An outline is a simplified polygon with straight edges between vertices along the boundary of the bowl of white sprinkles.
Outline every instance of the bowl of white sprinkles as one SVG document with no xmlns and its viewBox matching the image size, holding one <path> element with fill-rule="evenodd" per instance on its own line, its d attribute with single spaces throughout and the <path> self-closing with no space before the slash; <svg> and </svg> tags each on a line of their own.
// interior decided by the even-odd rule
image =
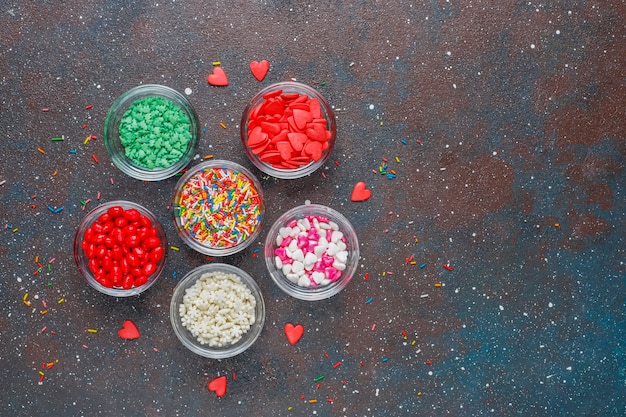
<svg viewBox="0 0 626 417">
<path fill-rule="evenodd" d="M 196 268 L 185 275 L 175 288 L 170 305 L 170 318 L 175 334 L 184 345 L 193 352 L 206 358 L 221 359 L 231 357 L 242 353 L 254 343 L 262 331 L 265 319 L 265 306 L 261 292 L 254 279 L 244 271 L 231 265 L 219 263 L 211 263 Z"/>
</svg>

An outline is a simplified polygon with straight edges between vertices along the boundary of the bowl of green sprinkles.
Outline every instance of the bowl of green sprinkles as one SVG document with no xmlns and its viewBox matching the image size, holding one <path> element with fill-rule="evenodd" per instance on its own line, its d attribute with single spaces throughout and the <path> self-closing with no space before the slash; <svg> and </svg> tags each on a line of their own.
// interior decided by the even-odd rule
<svg viewBox="0 0 626 417">
<path fill-rule="evenodd" d="M 149 181 L 157 181 L 171 177 L 186 167 L 193 157 L 196 150 L 200 133 L 200 129 L 197 115 L 186 98 L 174 89 L 160 85 L 149 84 L 134 87 L 119 97 L 112 105 L 106 117 L 104 125 L 104 140 L 105 146 L 114 164 L 127 175 L 140 180 Z"/>
</svg>

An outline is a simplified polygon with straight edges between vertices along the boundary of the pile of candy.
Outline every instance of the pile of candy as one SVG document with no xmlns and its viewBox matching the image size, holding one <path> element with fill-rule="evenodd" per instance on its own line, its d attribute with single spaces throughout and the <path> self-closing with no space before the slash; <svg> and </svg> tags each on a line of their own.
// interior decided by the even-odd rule
<svg viewBox="0 0 626 417">
<path fill-rule="evenodd" d="M 158 266 L 164 255 L 164 249 L 157 230 L 150 219 L 134 208 L 125 209 L 120 206 L 113 206 L 100 216 L 86 229 L 80 246 L 88 260 L 88 268 L 94 275 L 95 281 L 108 288 L 118 288 L 127 290 L 144 285 L 157 270 Z"/>
</svg>

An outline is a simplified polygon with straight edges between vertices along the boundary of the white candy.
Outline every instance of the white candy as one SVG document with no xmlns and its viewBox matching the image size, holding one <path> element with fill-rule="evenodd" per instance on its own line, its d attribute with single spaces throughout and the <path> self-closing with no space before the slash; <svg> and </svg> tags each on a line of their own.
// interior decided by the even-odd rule
<svg viewBox="0 0 626 417">
<path fill-rule="evenodd" d="M 292 230 L 290 227 L 284 227 L 279 229 L 279 235 L 283 237 L 284 238 L 290 235 Z"/>
<path fill-rule="evenodd" d="M 303 253 L 302 249 L 298 248 L 293 252 L 292 257 L 295 261 L 303 262 L 305 257 L 304 253 Z"/>
<path fill-rule="evenodd" d="M 338 224 L 332 221 L 329 221 L 329 225 L 331 229 L 336 231 L 340 229 L 339 228 Z"/>
<path fill-rule="evenodd" d="M 283 264 L 282 269 L 283 274 L 287 275 L 287 274 L 291 273 L 292 269 L 292 264 Z"/>
<path fill-rule="evenodd" d="M 316 255 L 316 254 L 309 252 L 305 255 L 304 259 L 304 263 L 306 267 L 307 265 L 311 266 L 320 259 Z"/>
<path fill-rule="evenodd" d="M 327 254 L 331 256 L 335 256 L 339 251 L 339 249 L 337 245 L 335 243 L 331 242 L 328 246 L 327 250 Z"/>
<path fill-rule="evenodd" d="M 292 272 L 298 274 L 296 273 L 303 272 L 304 270 L 304 265 L 303 263 L 298 261 L 294 261 L 292 265 Z"/>
<path fill-rule="evenodd" d="M 332 233 L 331 241 L 335 243 L 339 242 L 343 237 L 344 236 L 342 232 L 337 230 L 334 230 Z"/>
<path fill-rule="evenodd" d="M 324 273 L 317 271 L 311 274 L 312 279 L 318 284 L 321 284 L 324 280 L 326 277 Z"/>
<path fill-rule="evenodd" d="M 335 261 L 332 266 L 336 269 L 340 271 L 344 271 L 346 268 L 346 264 L 344 263 L 338 262 L 340 261 Z"/>
<path fill-rule="evenodd" d="M 299 280 L 300 277 L 296 274 L 286 274 L 286 277 L 292 282 L 297 284 Z"/>
<path fill-rule="evenodd" d="M 335 255 L 336 260 L 344 264 L 345 264 L 348 258 L 348 252 L 344 250 L 345 251 L 340 251 Z"/>
<path fill-rule="evenodd" d="M 283 265 L 282 261 L 279 256 L 275 256 L 275 265 L 277 269 L 282 269 Z"/>
<path fill-rule="evenodd" d="M 308 277 L 306 276 L 302 276 L 298 281 L 298 285 L 304 287 L 309 287 L 310 285 L 310 281 Z"/>
<path fill-rule="evenodd" d="M 249 289 L 237 275 L 218 272 L 204 274 L 190 287 L 186 290 L 179 308 L 182 325 L 188 329 L 200 344 L 207 344 L 212 347 L 229 345 L 237 342 L 250 328 L 255 321 L 255 314 L 256 300 Z"/>
<path fill-rule="evenodd" d="M 326 247 L 319 245 L 314 248 L 314 255 L 319 258 L 326 252 Z"/>
</svg>

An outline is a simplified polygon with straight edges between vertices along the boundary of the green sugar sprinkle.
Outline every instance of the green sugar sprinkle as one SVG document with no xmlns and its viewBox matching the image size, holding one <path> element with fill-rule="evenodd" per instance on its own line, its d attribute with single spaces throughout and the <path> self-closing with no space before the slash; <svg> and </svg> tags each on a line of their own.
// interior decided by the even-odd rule
<svg viewBox="0 0 626 417">
<path fill-rule="evenodd" d="M 191 139 L 191 123 L 190 119 L 183 109 L 174 103 L 162 97 L 156 96 L 151 96 L 133 102 L 121 119 L 119 130 L 120 141 L 124 148 L 126 156 L 139 166 L 149 169 L 167 168 L 181 159 L 184 154 Z"/>
</svg>

